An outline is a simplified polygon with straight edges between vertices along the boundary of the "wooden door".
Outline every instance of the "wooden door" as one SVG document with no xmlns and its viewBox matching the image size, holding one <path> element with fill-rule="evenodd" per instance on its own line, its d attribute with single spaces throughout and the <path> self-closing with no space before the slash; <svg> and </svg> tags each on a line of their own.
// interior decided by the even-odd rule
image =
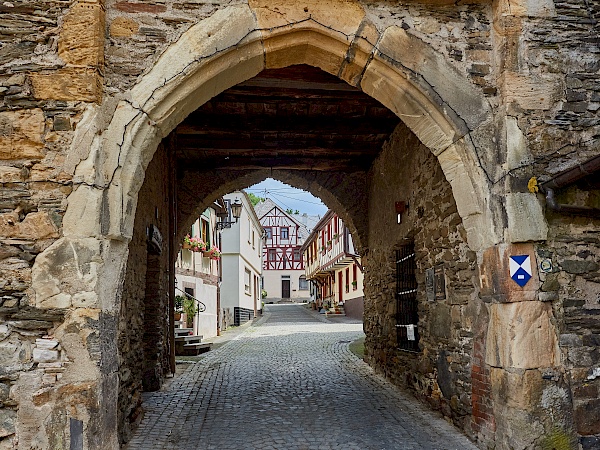
<svg viewBox="0 0 600 450">
<path fill-rule="evenodd" d="M 291 287 L 290 281 L 289 279 L 287 279 L 282 280 L 282 298 L 289 299 L 290 297 L 291 290 L 290 285 Z"/>
</svg>

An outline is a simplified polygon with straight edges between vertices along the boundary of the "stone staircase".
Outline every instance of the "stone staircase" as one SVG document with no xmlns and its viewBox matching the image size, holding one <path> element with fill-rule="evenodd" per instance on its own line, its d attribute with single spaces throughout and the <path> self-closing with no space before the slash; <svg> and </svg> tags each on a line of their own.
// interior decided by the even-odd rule
<svg viewBox="0 0 600 450">
<path fill-rule="evenodd" d="M 201 343 L 203 336 L 197 336 L 193 335 L 193 329 L 189 328 L 177 328 L 175 331 L 175 352 L 176 356 L 195 356 L 210 351 L 212 343 Z"/>
</svg>

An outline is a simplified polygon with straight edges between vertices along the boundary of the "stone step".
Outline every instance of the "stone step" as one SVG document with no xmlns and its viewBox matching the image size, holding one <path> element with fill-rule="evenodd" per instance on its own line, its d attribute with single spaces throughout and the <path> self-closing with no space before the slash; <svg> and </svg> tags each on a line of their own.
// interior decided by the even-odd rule
<svg viewBox="0 0 600 450">
<path fill-rule="evenodd" d="M 212 344 L 208 343 L 194 343 L 192 344 L 185 344 L 183 347 L 183 351 L 181 356 L 196 356 L 199 354 L 207 352 L 211 350 Z"/>
<path fill-rule="evenodd" d="M 201 335 L 188 335 L 184 336 L 179 336 L 175 337 L 175 342 L 177 343 L 178 342 L 191 343 L 196 341 L 199 342 L 202 340 L 203 336 Z"/>
<path fill-rule="evenodd" d="M 177 328 L 175 330 L 174 329 L 175 337 L 181 336 L 185 336 L 190 335 L 193 331 L 193 329 L 191 328 Z"/>
</svg>

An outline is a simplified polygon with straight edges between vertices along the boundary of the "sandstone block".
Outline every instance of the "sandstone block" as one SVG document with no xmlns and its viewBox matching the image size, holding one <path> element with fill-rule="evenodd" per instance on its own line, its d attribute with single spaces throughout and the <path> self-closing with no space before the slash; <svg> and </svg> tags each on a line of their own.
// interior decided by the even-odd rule
<svg viewBox="0 0 600 450">
<path fill-rule="evenodd" d="M 316 22 L 329 26 L 333 26 L 337 30 L 347 35 L 354 35 L 365 15 L 364 10 L 358 2 L 353 0 L 335 0 L 324 2 L 317 0 L 310 0 L 302 2 L 297 2 L 285 0 L 250 0 L 249 4 L 255 13 L 260 29 L 270 29 L 292 25 L 299 22 L 306 21 L 312 18 Z"/>
<path fill-rule="evenodd" d="M 549 110 L 555 102 L 560 99 L 562 93 L 560 87 L 560 83 L 554 79 L 535 79 L 530 76 L 520 75 L 513 72 L 505 72 L 502 76 L 500 81 L 507 104 L 515 103 L 521 108 L 528 110 Z"/>
<path fill-rule="evenodd" d="M 26 175 L 22 169 L 15 167 L 6 166 L 2 166 L 0 169 L 0 183 L 18 183 L 24 181 Z"/>
<path fill-rule="evenodd" d="M 35 344 L 37 348 L 42 349 L 50 350 L 54 349 L 59 345 L 58 341 L 50 339 L 36 339 L 36 340 Z"/>
<path fill-rule="evenodd" d="M 551 304 L 533 301 L 515 303 L 495 304 L 490 305 L 490 318 L 487 335 L 486 346 L 486 363 L 494 367 L 528 369 L 552 367 L 559 363 L 560 357 L 556 330 L 553 321 Z"/>
<path fill-rule="evenodd" d="M 77 101 L 100 102 L 102 95 L 102 78 L 96 69 L 84 68 L 77 68 L 67 67 L 59 70 L 33 73 L 29 75 L 32 82 L 34 97 L 38 99 L 49 99 L 71 101 Z"/>
<path fill-rule="evenodd" d="M 39 307 L 48 308 L 63 308 L 71 306 L 71 296 L 78 293 L 95 291 L 97 283 L 97 276 L 98 268 L 101 262 L 100 251 L 100 242 L 94 238 L 85 239 L 69 240 L 63 238 L 55 243 L 37 257 L 32 270 L 32 287 L 36 293 L 36 303 Z"/>
<path fill-rule="evenodd" d="M 504 15 L 511 15 L 523 17 L 552 17 L 556 15 L 554 0 L 501 0 L 496 3 L 497 13 Z"/>
<path fill-rule="evenodd" d="M 378 29 L 374 24 L 367 20 L 363 20 L 359 28 L 355 38 L 351 45 L 338 76 L 353 86 L 359 86 L 364 69 L 370 58 L 374 47 L 374 43 L 378 42 L 380 37 Z"/>
<path fill-rule="evenodd" d="M 70 9 L 63 19 L 63 23 L 58 42 L 58 54 L 67 64 L 97 68 L 103 65 L 104 37 L 104 15 L 103 6 L 98 3 L 77 2 Z"/>
<path fill-rule="evenodd" d="M 139 26 L 137 22 L 131 19 L 124 17 L 116 17 L 112 22 L 110 26 L 110 35 L 113 37 L 128 37 L 133 35 L 138 32 Z"/>
<path fill-rule="evenodd" d="M 510 193 L 506 195 L 506 202 L 505 207 L 508 220 L 508 228 L 507 232 L 509 241 L 514 243 L 519 242 L 536 241 L 545 240 L 548 232 L 548 227 L 541 204 L 537 196 L 531 193 Z"/>
<path fill-rule="evenodd" d="M 527 411 L 533 409 L 540 400 L 543 390 L 543 381 L 541 371 L 533 370 L 512 372 L 499 368 L 490 368 L 490 377 L 492 389 L 492 396 L 497 399 L 510 408 L 515 408 Z"/>
<path fill-rule="evenodd" d="M 12 239 L 45 239 L 58 237 L 58 232 L 55 225 L 47 211 L 29 213 L 21 222 L 17 213 L 12 213 L 0 214 L 0 237 Z"/>
<path fill-rule="evenodd" d="M 32 110 L 12 111 L 6 111 L 0 112 L 0 159 L 38 159 L 42 158 L 44 154 L 42 137 L 44 132 L 45 120 L 42 110 L 38 109 L 30 109 Z M 9 169 L 3 168 L 0 174 L 9 173 Z"/>
<path fill-rule="evenodd" d="M 490 297 L 495 300 L 501 302 L 511 302 L 530 301 L 537 300 L 540 283 L 537 268 L 537 262 L 533 244 L 504 244 L 488 248 L 483 255 L 483 261 L 480 267 L 480 279 L 481 293 L 482 297 Z M 510 278 L 510 257 L 514 255 L 529 255 L 531 261 L 532 277 L 525 286 L 521 287 L 514 280 Z"/>
<path fill-rule="evenodd" d="M 59 352 L 55 350 L 42 349 L 38 348 L 33 348 L 33 362 L 53 362 L 59 360 Z"/>
</svg>

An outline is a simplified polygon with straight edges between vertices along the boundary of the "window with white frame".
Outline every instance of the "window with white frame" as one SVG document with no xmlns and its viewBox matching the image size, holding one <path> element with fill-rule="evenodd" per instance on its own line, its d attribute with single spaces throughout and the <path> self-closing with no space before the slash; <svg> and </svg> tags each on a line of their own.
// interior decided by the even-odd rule
<svg viewBox="0 0 600 450">
<path fill-rule="evenodd" d="M 280 234 L 282 240 L 286 239 L 285 240 L 289 239 L 289 228 L 287 227 L 283 227 L 282 226 Z"/>
<path fill-rule="evenodd" d="M 245 287 L 245 293 L 249 295 L 251 295 L 251 273 L 249 269 L 245 269 L 244 279 Z"/>
<path fill-rule="evenodd" d="M 305 276 L 300 276 L 299 279 L 299 290 L 308 290 L 308 282 Z"/>
</svg>

